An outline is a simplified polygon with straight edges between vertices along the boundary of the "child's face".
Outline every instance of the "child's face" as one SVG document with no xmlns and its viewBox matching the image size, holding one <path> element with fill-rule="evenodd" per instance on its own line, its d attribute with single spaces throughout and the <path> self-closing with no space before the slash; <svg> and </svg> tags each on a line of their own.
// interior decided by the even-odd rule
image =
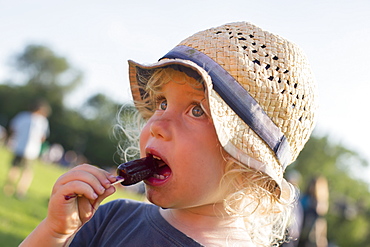
<svg viewBox="0 0 370 247">
<path fill-rule="evenodd" d="M 161 158 L 168 165 L 159 169 L 158 176 L 151 177 L 145 181 L 147 189 L 147 196 L 150 201 L 162 207 L 169 208 L 185 208 L 212 204 L 216 202 L 221 202 L 224 196 L 220 195 L 219 188 L 220 181 L 223 174 L 225 161 L 222 155 L 222 149 L 217 138 L 214 126 L 211 120 L 202 109 L 201 102 L 206 103 L 204 92 L 200 87 L 196 89 L 188 83 L 177 83 L 184 78 L 184 74 L 176 71 L 173 76 L 173 80 L 166 84 L 157 95 L 157 109 L 142 131 L 140 138 L 140 146 L 142 157 L 149 153 Z M 195 79 L 186 76 L 186 81 L 192 80 L 192 85 L 196 83 Z"/>
</svg>

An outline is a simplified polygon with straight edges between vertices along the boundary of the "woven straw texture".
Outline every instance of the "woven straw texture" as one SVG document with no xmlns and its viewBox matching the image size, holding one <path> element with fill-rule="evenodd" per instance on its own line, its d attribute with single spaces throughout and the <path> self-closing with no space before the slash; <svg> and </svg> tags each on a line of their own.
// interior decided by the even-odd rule
<svg viewBox="0 0 370 247">
<path fill-rule="evenodd" d="M 249 93 L 261 106 L 267 114 L 285 135 L 290 145 L 292 156 L 291 162 L 295 160 L 307 141 L 314 127 L 316 119 L 316 88 L 310 68 L 306 58 L 301 49 L 294 44 L 276 35 L 272 34 L 246 22 L 237 22 L 199 32 L 184 40 L 179 44 L 194 48 L 209 56 L 231 74 Z M 242 152 L 268 166 L 259 170 L 274 170 L 275 174 L 270 174 L 275 179 L 283 177 L 283 171 L 275 156 L 274 152 L 246 125 L 214 91 L 210 90 L 209 100 L 213 119 L 221 142 L 230 142 Z"/>
</svg>

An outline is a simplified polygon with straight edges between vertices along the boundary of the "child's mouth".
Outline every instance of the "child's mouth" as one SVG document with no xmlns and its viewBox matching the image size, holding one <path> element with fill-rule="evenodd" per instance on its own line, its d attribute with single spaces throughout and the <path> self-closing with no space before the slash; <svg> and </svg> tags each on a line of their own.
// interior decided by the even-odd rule
<svg viewBox="0 0 370 247">
<path fill-rule="evenodd" d="M 160 185 L 164 183 L 170 176 L 172 173 L 172 171 L 170 167 L 160 158 L 156 156 L 153 156 L 154 160 L 156 163 L 158 167 L 154 174 L 146 180 L 150 185 Z"/>
</svg>

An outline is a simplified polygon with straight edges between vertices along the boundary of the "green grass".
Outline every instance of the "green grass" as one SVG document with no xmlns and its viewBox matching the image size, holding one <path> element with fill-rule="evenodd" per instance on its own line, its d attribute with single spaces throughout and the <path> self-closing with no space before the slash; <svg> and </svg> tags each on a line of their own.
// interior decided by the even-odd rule
<svg viewBox="0 0 370 247">
<path fill-rule="evenodd" d="M 34 163 L 34 178 L 26 198 L 22 200 L 17 199 L 14 197 L 6 197 L 3 192 L 3 187 L 8 169 L 13 155 L 4 147 L 0 147 L 0 246 L 12 247 L 13 246 L 18 246 L 23 239 L 35 228 L 46 215 L 47 211 L 48 200 L 54 183 L 60 175 L 67 171 L 66 168 L 53 164 L 48 164 L 38 161 Z M 119 198 L 128 198 L 136 200 L 142 200 L 141 196 L 121 190 L 118 190 L 115 194 L 105 200 L 103 203 Z"/>
</svg>

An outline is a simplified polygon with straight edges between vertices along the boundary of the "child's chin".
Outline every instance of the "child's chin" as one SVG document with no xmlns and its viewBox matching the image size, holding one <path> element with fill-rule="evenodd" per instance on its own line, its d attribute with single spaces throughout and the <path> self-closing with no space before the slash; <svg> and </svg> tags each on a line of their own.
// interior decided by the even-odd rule
<svg viewBox="0 0 370 247">
<path fill-rule="evenodd" d="M 172 206 L 170 206 L 171 204 L 166 197 L 166 196 L 160 193 L 154 189 L 152 189 L 148 188 L 146 192 L 146 196 L 148 201 L 151 203 L 156 205 L 164 209 L 170 208 Z"/>
</svg>

